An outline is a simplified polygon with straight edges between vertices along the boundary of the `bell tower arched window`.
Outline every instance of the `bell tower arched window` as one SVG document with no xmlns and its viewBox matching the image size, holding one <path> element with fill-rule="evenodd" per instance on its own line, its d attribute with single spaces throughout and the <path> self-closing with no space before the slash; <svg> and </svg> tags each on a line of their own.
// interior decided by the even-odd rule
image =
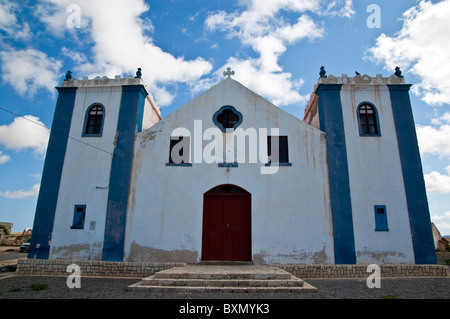
<svg viewBox="0 0 450 319">
<path fill-rule="evenodd" d="M 104 119 L 104 107 L 99 104 L 94 104 L 88 108 L 86 115 L 85 123 L 83 132 L 83 136 L 102 136 L 102 132 Z"/>
<path fill-rule="evenodd" d="M 361 104 L 358 108 L 358 114 L 359 124 L 360 136 L 379 136 L 380 134 L 379 123 L 376 108 L 372 105 L 366 102 Z"/>
</svg>

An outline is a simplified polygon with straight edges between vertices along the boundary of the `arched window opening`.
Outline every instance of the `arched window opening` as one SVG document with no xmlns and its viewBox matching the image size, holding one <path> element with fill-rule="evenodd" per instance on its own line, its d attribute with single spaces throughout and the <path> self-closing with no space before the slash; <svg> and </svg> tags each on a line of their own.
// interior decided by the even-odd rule
<svg viewBox="0 0 450 319">
<path fill-rule="evenodd" d="M 100 105 L 94 105 L 89 108 L 85 125 L 84 135 L 89 136 L 101 136 L 102 132 L 103 121 L 104 115 L 104 110 L 102 106 Z"/>
<path fill-rule="evenodd" d="M 358 110 L 359 114 L 360 134 L 363 135 L 380 135 L 379 131 L 377 115 L 376 109 L 371 105 L 365 103 L 360 105 Z"/>
</svg>

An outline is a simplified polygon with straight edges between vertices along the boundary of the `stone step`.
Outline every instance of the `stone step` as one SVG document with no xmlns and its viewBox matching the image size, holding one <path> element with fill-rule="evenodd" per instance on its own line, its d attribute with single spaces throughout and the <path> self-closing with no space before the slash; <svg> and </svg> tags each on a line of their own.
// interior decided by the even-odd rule
<svg viewBox="0 0 450 319">
<path fill-rule="evenodd" d="M 254 292 L 315 292 L 316 288 L 310 285 L 286 271 L 276 267 L 248 265 L 190 265 L 183 267 L 175 267 L 158 272 L 151 276 L 143 279 L 139 282 L 128 287 L 128 289 L 144 289 L 155 292 L 205 292 L 209 291 L 216 292 L 245 292 L 249 293 Z"/>
<path fill-rule="evenodd" d="M 292 275 L 288 272 L 276 267 L 260 266 L 236 266 L 222 265 L 218 266 L 194 265 L 192 266 L 180 267 L 176 267 L 161 271 L 153 275 L 155 279 L 171 278 L 176 279 L 258 279 L 262 280 L 279 279 L 290 279 Z"/>
<path fill-rule="evenodd" d="M 262 279 L 185 279 L 163 278 L 155 278 L 151 276 L 143 279 L 140 283 L 141 285 L 156 286 L 194 286 L 196 287 L 201 286 L 210 287 L 214 286 L 219 287 L 279 287 L 283 286 L 288 287 L 303 287 L 304 281 L 293 276 L 289 279 L 272 279 L 268 280 Z"/>
<path fill-rule="evenodd" d="M 144 289 L 149 292 L 178 292 L 183 293 L 210 292 L 233 293 L 302 293 L 315 293 L 318 289 L 306 283 L 301 287 L 226 287 L 204 286 L 151 286 L 135 284 L 129 286 L 127 290 L 139 290 Z"/>
</svg>

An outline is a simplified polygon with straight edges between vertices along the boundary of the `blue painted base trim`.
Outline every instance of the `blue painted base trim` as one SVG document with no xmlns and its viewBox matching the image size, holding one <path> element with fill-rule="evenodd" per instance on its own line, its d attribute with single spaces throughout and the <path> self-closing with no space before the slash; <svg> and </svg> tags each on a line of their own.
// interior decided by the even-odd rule
<svg viewBox="0 0 450 319">
<path fill-rule="evenodd" d="M 340 94 L 341 84 L 320 84 L 317 88 L 315 93 L 319 96 L 318 101 L 320 129 L 326 133 L 328 166 L 333 230 L 335 261 L 336 264 L 356 264 L 356 258 L 353 227 L 351 198 L 345 135 Z"/>
<path fill-rule="evenodd" d="M 49 259 L 51 240 L 60 184 L 67 144 L 75 101 L 76 93 L 76 88 L 57 88 L 59 93 L 55 109 L 52 126 L 44 165 L 34 221 L 30 247 L 28 258 L 33 259 Z"/>
<path fill-rule="evenodd" d="M 238 167 L 238 163 L 236 162 L 230 163 L 232 162 L 228 163 L 225 163 L 226 162 L 222 163 L 218 163 L 218 167 Z"/>
<path fill-rule="evenodd" d="M 270 163 L 266 163 L 265 166 L 292 166 L 292 163 L 288 162 L 289 163 L 280 163 L 274 164 Z"/>
<path fill-rule="evenodd" d="M 194 165 L 191 163 L 166 163 L 165 166 L 180 167 L 191 167 Z"/>
<path fill-rule="evenodd" d="M 409 89 L 411 85 L 388 85 L 390 92 L 393 113 L 398 142 L 400 159 L 402 168 L 404 184 L 409 215 L 415 261 L 418 264 L 436 264 L 437 260 L 434 245 L 429 209 L 427 198 L 422 166 L 413 116 L 409 93 Z"/>
</svg>

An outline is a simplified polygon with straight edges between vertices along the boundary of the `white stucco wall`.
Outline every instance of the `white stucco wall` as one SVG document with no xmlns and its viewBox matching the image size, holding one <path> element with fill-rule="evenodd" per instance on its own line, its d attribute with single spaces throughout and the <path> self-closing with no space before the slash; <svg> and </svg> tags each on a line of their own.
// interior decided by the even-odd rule
<svg viewBox="0 0 450 319">
<path fill-rule="evenodd" d="M 308 125 L 258 96 L 234 80 L 226 79 L 136 137 L 132 179 L 128 207 L 125 253 L 125 261 L 178 261 L 201 262 L 203 194 L 214 187 L 223 184 L 233 184 L 243 188 L 252 194 L 252 256 L 255 263 L 333 263 L 334 259 L 326 157 L 325 134 Z M 223 105 L 233 105 L 243 116 L 242 129 L 255 128 L 280 128 L 280 135 L 287 135 L 289 143 L 289 158 L 292 166 L 279 168 L 278 173 L 271 175 L 260 175 L 261 162 L 255 163 L 239 163 L 238 167 L 228 168 L 218 167 L 218 163 L 193 163 L 192 167 L 178 167 L 168 166 L 170 135 L 175 128 L 184 127 L 191 132 L 191 161 L 194 162 L 194 120 L 201 120 L 203 128 L 216 127 L 212 120 L 213 114 Z M 211 142 L 203 140 L 203 147 Z"/>
<path fill-rule="evenodd" d="M 101 260 L 103 244 L 108 188 L 112 155 L 105 152 L 113 153 L 122 90 L 121 86 L 111 86 L 107 87 L 79 87 L 77 91 L 69 136 L 74 138 L 68 140 L 54 222 L 50 259 L 61 258 L 86 259 Z M 102 137 L 82 137 L 86 111 L 94 103 L 101 103 L 104 107 L 105 115 Z M 87 205 L 86 211 L 84 229 L 71 229 L 74 212 L 74 205 Z M 106 151 L 104 152 L 81 143 L 73 139 L 76 139 Z M 90 222 L 95 222 L 95 229 L 90 229 Z"/>
<path fill-rule="evenodd" d="M 143 116 L 142 123 L 142 130 L 145 130 L 149 128 L 161 119 L 161 114 L 160 109 L 153 99 L 152 95 L 149 92 L 145 100 Z"/>
<path fill-rule="evenodd" d="M 356 255 L 358 264 L 373 263 L 414 263 L 414 258 L 404 185 L 390 98 L 389 90 L 386 85 L 350 85 L 342 85 L 341 96 L 347 151 L 352 205 Z M 371 102 L 377 109 L 381 136 L 369 137 L 360 136 L 358 125 L 357 107 L 363 102 Z M 389 231 L 375 231 L 375 220 L 374 205 L 386 205 L 387 218 Z"/>
</svg>

